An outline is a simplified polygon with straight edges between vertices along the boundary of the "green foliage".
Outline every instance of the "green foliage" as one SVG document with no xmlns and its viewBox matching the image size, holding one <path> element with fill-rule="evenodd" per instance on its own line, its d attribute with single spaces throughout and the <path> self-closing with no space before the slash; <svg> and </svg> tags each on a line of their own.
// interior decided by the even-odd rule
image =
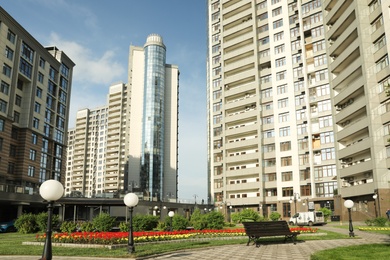
<svg viewBox="0 0 390 260">
<path fill-rule="evenodd" d="M 115 222 L 115 218 L 110 216 L 108 213 L 101 213 L 92 220 L 94 221 L 92 221 L 94 229 L 95 229 L 99 231 L 110 231 L 113 226 L 114 226 Z"/>
<path fill-rule="evenodd" d="M 326 208 L 321 208 L 318 210 L 323 212 L 325 222 L 327 222 L 329 218 L 332 214 L 332 211 L 330 209 Z"/>
<path fill-rule="evenodd" d="M 190 223 L 190 224 L 194 229 L 198 230 L 202 230 L 206 228 L 207 228 L 207 222 L 205 216 L 206 216 L 205 214 L 201 214 L 201 212 L 199 208 L 196 208 L 191 216 Z"/>
<path fill-rule="evenodd" d="M 119 228 L 121 232 L 129 232 L 129 223 L 124 222 L 120 222 L 119 224 Z"/>
<path fill-rule="evenodd" d="M 75 231 L 77 227 L 77 224 L 75 222 L 71 221 L 66 221 L 62 222 L 62 223 L 60 227 L 61 232 L 64 232 L 71 233 Z"/>
<path fill-rule="evenodd" d="M 213 211 L 206 214 L 205 217 L 208 229 L 223 229 L 224 225 L 224 217 L 222 213 L 221 212 Z"/>
<path fill-rule="evenodd" d="M 157 226 L 157 230 L 158 230 L 162 231 L 167 230 L 167 227 L 165 222 L 161 221 L 160 220 Z"/>
<path fill-rule="evenodd" d="M 258 221 L 262 220 L 262 218 L 257 212 L 252 209 L 245 209 L 240 212 L 233 213 L 231 214 L 231 218 L 234 223 L 241 223 L 247 221 Z"/>
<path fill-rule="evenodd" d="M 388 220 L 387 218 L 383 217 L 378 217 L 373 220 L 374 221 L 374 225 L 377 226 L 382 227 L 386 226 L 386 224 Z"/>
<path fill-rule="evenodd" d="M 271 213 L 269 217 L 272 221 L 277 221 L 279 220 L 281 216 L 280 213 L 279 213 L 275 211 Z"/>
<path fill-rule="evenodd" d="M 184 216 L 177 214 L 175 214 L 172 218 L 172 222 L 173 230 L 184 230 L 189 226 L 189 222 Z M 165 219 L 165 223 L 167 227 L 167 229 L 170 229 L 171 225 L 171 219 L 168 215 Z"/>
<path fill-rule="evenodd" d="M 26 234 L 32 233 L 36 232 L 38 228 L 37 226 L 36 219 L 36 215 L 35 215 L 31 213 L 24 213 L 26 214 L 22 214 L 15 222 L 14 225 L 17 229 L 19 233 Z"/>
<path fill-rule="evenodd" d="M 86 221 L 82 221 L 84 222 L 81 222 L 77 224 L 81 231 L 90 232 L 94 231 L 94 227 L 92 222 Z"/>
<path fill-rule="evenodd" d="M 158 224 L 159 220 L 159 218 L 158 216 L 148 215 L 137 215 L 133 217 L 133 230 L 136 231 L 150 231 L 156 228 Z"/>
<path fill-rule="evenodd" d="M 45 230 L 47 229 L 48 213 L 46 212 L 42 212 L 38 214 L 37 213 L 35 220 L 37 225 L 37 229 L 41 232 L 47 231 Z M 52 227 L 58 226 L 59 222 L 59 216 L 57 215 L 53 215 L 52 218 Z"/>
</svg>

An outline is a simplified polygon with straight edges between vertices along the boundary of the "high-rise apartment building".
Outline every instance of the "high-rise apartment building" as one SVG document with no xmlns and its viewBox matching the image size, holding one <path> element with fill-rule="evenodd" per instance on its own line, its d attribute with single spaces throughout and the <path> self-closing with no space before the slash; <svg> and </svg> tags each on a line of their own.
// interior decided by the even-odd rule
<svg viewBox="0 0 390 260">
<path fill-rule="evenodd" d="M 354 199 L 356 210 L 368 215 L 375 211 L 373 193 L 383 191 L 382 197 L 389 192 L 389 171 L 386 165 L 387 136 L 383 112 L 385 97 L 379 100 L 378 95 L 388 84 L 389 73 L 386 38 L 386 18 L 389 14 L 381 11 L 389 7 L 388 1 L 352 1 L 240 0 L 208 0 L 208 58 L 207 62 L 208 118 L 208 170 L 210 202 L 233 209 L 253 208 L 265 215 L 277 210 L 285 219 L 297 211 L 327 207 L 333 210 L 340 209 L 340 197 Z M 372 55 L 380 50 L 382 55 Z"/>
<path fill-rule="evenodd" d="M 0 191 L 7 192 L 2 198 L 7 199 L 7 193 L 36 194 L 41 183 L 49 179 L 55 179 L 63 182 L 65 172 L 67 131 L 71 91 L 72 72 L 75 65 L 67 55 L 55 47 L 44 47 L 7 13 L 4 9 L 0 8 L 0 48 L 2 55 L 0 55 L 0 62 L 2 69 L 0 76 L 1 85 L 0 92 Z"/>
<path fill-rule="evenodd" d="M 66 187 L 66 193 L 73 196 L 81 195 L 89 197 L 106 196 L 127 191 L 135 192 L 145 200 L 170 201 L 176 201 L 177 195 L 178 134 L 178 96 L 179 72 L 177 66 L 166 64 L 166 48 L 160 36 L 152 34 L 147 39 L 144 47 L 130 46 L 128 84 L 121 83 L 110 86 L 107 106 L 91 110 L 87 109 L 81 110 L 77 113 L 76 128 L 69 131 L 68 165 Z"/>
</svg>

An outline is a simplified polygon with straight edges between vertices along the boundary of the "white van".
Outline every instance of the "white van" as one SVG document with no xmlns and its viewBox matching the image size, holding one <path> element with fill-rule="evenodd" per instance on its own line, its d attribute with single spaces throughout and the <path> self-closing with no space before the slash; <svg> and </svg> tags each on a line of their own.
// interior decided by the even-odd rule
<svg viewBox="0 0 390 260">
<path fill-rule="evenodd" d="M 317 225 L 324 225 L 325 221 L 324 216 L 322 211 L 312 211 L 308 212 L 298 212 L 291 217 L 288 224 L 293 225 L 303 226 L 306 225 L 310 226 Z"/>
</svg>

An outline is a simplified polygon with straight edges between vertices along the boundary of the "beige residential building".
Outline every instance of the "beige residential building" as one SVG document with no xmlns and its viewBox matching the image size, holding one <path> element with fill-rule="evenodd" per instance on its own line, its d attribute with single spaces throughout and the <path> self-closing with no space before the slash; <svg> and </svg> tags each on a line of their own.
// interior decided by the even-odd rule
<svg viewBox="0 0 390 260">
<path fill-rule="evenodd" d="M 4 10 L 0 6 L 0 65 L 2 69 L 0 76 L 1 85 L 0 90 L 0 190 L 1 194 L 0 205 L 4 202 L 13 204 L 0 212 L 8 212 L 13 219 L 16 206 L 19 213 L 23 212 L 23 207 L 29 207 L 30 203 L 23 203 L 26 194 L 37 194 L 41 183 L 49 179 L 54 179 L 64 182 L 65 177 L 67 132 L 73 69 L 75 65 L 65 53 L 55 47 L 44 47 Z"/>
<path fill-rule="evenodd" d="M 348 36 L 351 30 L 359 31 L 361 26 L 368 26 L 369 1 L 358 1 L 362 10 L 357 9 L 355 19 L 350 9 L 356 10 L 356 1 L 326 1 L 314 0 L 308 1 L 254 0 L 208 0 L 208 120 L 209 192 L 210 202 L 222 207 L 226 211 L 252 207 L 265 216 L 276 210 L 285 218 L 298 211 L 326 207 L 340 214 L 341 198 L 353 198 L 363 215 L 374 216 L 373 193 L 381 186 L 388 192 L 385 139 L 382 135 L 374 146 L 370 137 L 361 150 L 346 147 L 364 137 L 368 125 L 376 126 L 377 135 L 384 132 L 381 116 L 371 118 L 366 115 L 366 129 L 353 127 L 348 132 L 343 130 L 356 114 L 356 123 L 366 112 L 350 108 L 349 112 L 337 111 L 337 106 L 350 102 L 360 95 L 362 107 L 375 101 L 379 112 L 378 91 L 370 100 L 364 92 L 365 85 L 349 84 L 359 79 L 359 70 L 355 71 L 348 67 L 354 60 L 356 68 L 366 66 L 362 56 L 373 59 L 374 41 L 367 42 L 369 35 Z M 364 159 L 359 155 L 372 153 L 374 148 L 382 152 L 381 165 L 370 161 L 370 170 L 361 170 L 360 174 L 344 168 L 340 161 L 348 158 L 348 164 Z M 356 181 L 361 181 L 361 187 L 346 187 L 341 177 L 361 176 Z M 379 66 L 387 72 L 378 72 L 388 76 L 388 59 L 385 54 L 379 57 L 385 59 Z M 373 89 L 382 81 L 370 79 Z M 351 41 L 336 40 L 342 34 Z M 375 70 L 360 70 L 360 76 Z M 330 46 L 328 39 L 333 39 L 335 45 Z M 376 171 L 381 172 L 377 177 L 371 173 Z M 363 33 L 369 33 L 369 28 L 363 28 Z M 340 55 L 343 47 L 346 51 L 344 55 Z M 333 60 L 334 53 L 340 58 Z M 366 41 L 367 46 L 362 45 L 362 41 Z M 351 91 L 341 92 L 343 88 Z M 364 157 L 372 159 L 373 155 Z M 360 88 L 361 92 L 353 92 Z M 361 205 L 365 201 L 367 206 Z"/>
</svg>

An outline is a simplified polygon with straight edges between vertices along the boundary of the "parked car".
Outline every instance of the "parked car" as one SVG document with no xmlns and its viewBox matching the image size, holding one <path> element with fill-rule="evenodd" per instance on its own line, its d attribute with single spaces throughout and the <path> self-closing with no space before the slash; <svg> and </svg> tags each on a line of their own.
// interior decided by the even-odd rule
<svg viewBox="0 0 390 260">
<path fill-rule="evenodd" d="M 0 233 L 11 232 L 16 232 L 17 230 L 15 226 L 14 225 L 14 220 L 10 220 L 12 221 L 0 222 Z"/>
</svg>

